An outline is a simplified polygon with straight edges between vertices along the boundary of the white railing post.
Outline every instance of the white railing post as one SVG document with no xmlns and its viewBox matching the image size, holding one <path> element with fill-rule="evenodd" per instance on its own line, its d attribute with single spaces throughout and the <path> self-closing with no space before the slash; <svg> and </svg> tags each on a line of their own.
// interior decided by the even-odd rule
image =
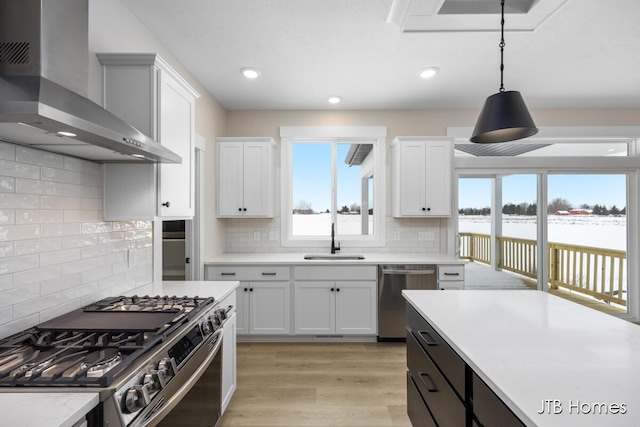
<svg viewBox="0 0 640 427">
<path fill-rule="evenodd" d="M 497 176 L 492 178 L 491 197 L 491 221 L 490 254 L 491 268 L 497 271 L 500 271 L 500 263 L 501 249 L 499 244 L 498 237 L 502 235 L 502 177 Z"/>
</svg>

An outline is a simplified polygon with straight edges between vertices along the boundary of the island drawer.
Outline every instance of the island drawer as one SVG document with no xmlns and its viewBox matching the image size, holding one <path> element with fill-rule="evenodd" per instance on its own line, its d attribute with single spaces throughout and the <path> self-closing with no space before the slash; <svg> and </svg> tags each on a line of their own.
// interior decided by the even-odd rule
<svg viewBox="0 0 640 427">
<path fill-rule="evenodd" d="M 477 418 L 480 426 L 489 427 L 495 426 L 498 427 L 522 427 L 525 425 L 520 420 L 493 391 L 474 373 L 472 375 L 472 405 L 474 414 Z"/>
<path fill-rule="evenodd" d="M 407 372 L 407 413 L 413 427 L 437 427 L 437 425 L 433 419 L 422 397 L 419 392 L 410 372 Z"/>
<path fill-rule="evenodd" d="M 464 265 L 438 265 L 438 281 L 464 281 Z"/>
<path fill-rule="evenodd" d="M 466 424 L 466 412 L 463 402 L 436 367 L 431 359 L 419 344 L 413 333 L 407 334 L 407 362 L 411 378 L 415 383 L 428 408 L 439 427 L 464 427 Z"/>
<path fill-rule="evenodd" d="M 230 266 L 207 266 L 205 276 L 206 280 L 220 280 L 257 281 L 281 281 L 290 279 L 290 267 L 286 266 L 242 266 L 232 265 Z"/>
<path fill-rule="evenodd" d="M 407 303 L 406 313 L 408 326 L 415 336 L 418 342 L 425 352 L 429 355 L 443 375 L 462 399 L 465 397 L 465 363 L 449 345 L 444 340 L 412 306 Z"/>
</svg>

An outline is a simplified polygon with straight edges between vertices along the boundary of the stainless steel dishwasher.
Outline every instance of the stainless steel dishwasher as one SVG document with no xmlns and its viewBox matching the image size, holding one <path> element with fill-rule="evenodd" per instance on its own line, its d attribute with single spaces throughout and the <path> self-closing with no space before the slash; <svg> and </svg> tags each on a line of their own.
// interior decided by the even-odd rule
<svg viewBox="0 0 640 427">
<path fill-rule="evenodd" d="M 405 301 L 401 294 L 402 290 L 409 289 L 420 289 L 433 290 L 437 289 L 436 265 L 378 265 L 378 341 L 401 341 L 406 339 Z"/>
</svg>

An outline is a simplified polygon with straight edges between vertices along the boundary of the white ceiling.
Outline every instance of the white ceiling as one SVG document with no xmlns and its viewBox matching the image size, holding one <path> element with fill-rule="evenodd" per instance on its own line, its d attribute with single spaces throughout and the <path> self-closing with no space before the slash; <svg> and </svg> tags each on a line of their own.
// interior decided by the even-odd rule
<svg viewBox="0 0 640 427">
<path fill-rule="evenodd" d="M 487 96 L 499 89 L 499 32 L 402 32 L 398 25 L 387 22 L 393 0 L 121 0 L 140 20 L 182 63 L 227 110 L 262 109 L 480 109 Z M 505 33 L 505 89 L 520 91 L 530 108 L 640 108 L 640 0 L 570 0 L 533 31 Z M 418 70 L 431 66 L 440 68 L 440 73 L 429 81 L 417 78 Z M 260 69 L 261 77 L 253 82 L 243 78 L 239 71 L 243 66 Z M 326 100 L 329 95 L 342 95 L 342 104 L 331 105 Z M 496 13 L 495 22 L 498 31 L 500 18 Z M 505 26 L 509 28 L 508 13 Z"/>
</svg>

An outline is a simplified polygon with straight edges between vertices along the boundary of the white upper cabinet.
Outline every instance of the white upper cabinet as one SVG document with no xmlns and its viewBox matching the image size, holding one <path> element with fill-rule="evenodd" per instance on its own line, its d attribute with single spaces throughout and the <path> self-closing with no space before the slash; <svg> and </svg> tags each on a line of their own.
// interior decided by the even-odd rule
<svg viewBox="0 0 640 427">
<path fill-rule="evenodd" d="M 217 209 L 218 217 L 273 217 L 275 201 L 274 175 L 275 169 L 274 163 L 275 141 L 271 138 L 226 138 L 217 138 Z"/>
<path fill-rule="evenodd" d="M 191 218 L 194 213 L 194 176 L 195 100 L 200 95 L 157 54 L 116 54 L 97 54 L 103 66 L 103 103 L 104 107 L 180 156 L 183 161 L 179 164 L 105 164 L 104 220 L 149 219 L 156 217 L 171 218 Z"/>
<path fill-rule="evenodd" d="M 451 186 L 453 142 L 445 138 L 419 137 L 397 137 L 391 142 L 392 152 L 392 177 L 393 217 L 446 217 L 451 215 Z"/>
</svg>

